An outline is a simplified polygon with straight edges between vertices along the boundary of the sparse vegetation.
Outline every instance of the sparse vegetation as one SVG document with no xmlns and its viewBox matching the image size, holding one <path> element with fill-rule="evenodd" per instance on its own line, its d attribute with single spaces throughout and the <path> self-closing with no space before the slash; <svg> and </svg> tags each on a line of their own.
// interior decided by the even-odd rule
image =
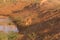
<svg viewBox="0 0 60 40">
<path fill-rule="evenodd" d="M 6 37 L 8 37 L 6 33 L 2 31 L 0 31 L 0 40 L 8 40 L 8 38 Z"/>
<path fill-rule="evenodd" d="M 11 31 L 7 33 L 6 33 L 2 31 L 0 31 L 0 40 L 16 40 L 20 39 L 21 40 L 21 38 L 25 35 L 21 34 Z M 19 39 L 19 37 L 20 37 L 20 38 Z"/>
<path fill-rule="evenodd" d="M 18 36 L 18 33 L 12 31 L 8 33 L 8 40 L 16 40 Z"/>
<path fill-rule="evenodd" d="M 27 35 L 29 39 L 27 39 L 27 40 L 31 39 L 29 40 L 35 40 L 37 36 L 37 34 L 35 33 L 29 33 L 31 34 L 27 34 Z"/>
</svg>

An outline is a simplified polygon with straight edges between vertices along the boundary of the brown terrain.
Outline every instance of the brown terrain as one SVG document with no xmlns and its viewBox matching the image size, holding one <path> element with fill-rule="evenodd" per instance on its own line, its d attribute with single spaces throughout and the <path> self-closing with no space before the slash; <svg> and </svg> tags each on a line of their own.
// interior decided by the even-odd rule
<svg viewBox="0 0 60 40">
<path fill-rule="evenodd" d="M 11 21 L 12 19 L 12 21 L 18 29 L 20 34 L 23 34 L 25 36 L 20 40 L 60 40 L 60 1 L 58 0 L 36 0 L 38 1 L 34 0 L 31 0 L 27 1 L 17 0 L 17 2 L 15 3 L 11 3 L 11 4 L 7 2 L 6 1 L 5 6 L 0 6 L 0 14 L 1 16 L 6 16 L 10 18 Z M 3 3 L 2 5 L 4 5 Z M 7 3 L 8 3 L 8 4 L 7 5 Z M 4 17 L 4 18 L 5 18 L 6 17 Z"/>
</svg>

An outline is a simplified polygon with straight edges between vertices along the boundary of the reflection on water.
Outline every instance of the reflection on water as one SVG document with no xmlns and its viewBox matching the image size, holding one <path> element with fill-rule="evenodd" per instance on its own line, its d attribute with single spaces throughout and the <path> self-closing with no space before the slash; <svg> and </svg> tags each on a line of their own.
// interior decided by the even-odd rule
<svg viewBox="0 0 60 40">
<path fill-rule="evenodd" d="M 10 26 L 6 26 L 0 25 L 0 30 L 3 31 L 7 32 L 11 31 L 18 32 L 18 29 L 16 27 Z"/>
<path fill-rule="evenodd" d="M 0 16 L 0 31 L 4 31 L 7 32 L 11 31 L 18 32 L 18 29 L 17 28 L 8 17 L 6 17 Z"/>
</svg>

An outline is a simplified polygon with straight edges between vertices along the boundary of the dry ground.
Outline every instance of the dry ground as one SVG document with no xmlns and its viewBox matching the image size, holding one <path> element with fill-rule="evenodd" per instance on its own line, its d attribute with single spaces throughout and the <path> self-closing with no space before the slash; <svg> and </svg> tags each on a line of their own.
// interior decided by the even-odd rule
<svg viewBox="0 0 60 40">
<path fill-rule="evenodd" d="M 43 0 L 41 1 L 39 0 L 39 2 L 37 2 L 33 0 L 32 2 L 30 0 L 29 3 L 28 2 L 19 2 L 17 4 L 12 4 L 5 7 L 0 8 L 0 10 L 1 12 L 0 13 L 1 15 L 5 15 L 5 16 L 8 15 L 8 16 L 11 16 L 12 19 L 13 19 L 13 22 L 15 19 L 14 18 L 19 17 L 21 18 L 21 20 L 24 20 L 21 22 L 22 26 L 24 25 L 24 27 L 20 28 L 21 26 L 20 27 L 17 27 L 19 30 L 20 33 L 24 34 L 24 37 L 21 40 L 60 40 L 60 1 L 59 0 Z M 20 23 L 20 22 L 19 23 Z M 27 27 L 26 26 L 27 26 Z M 25 27 L 26 27 L 26 28 Z"/>
</svg>

